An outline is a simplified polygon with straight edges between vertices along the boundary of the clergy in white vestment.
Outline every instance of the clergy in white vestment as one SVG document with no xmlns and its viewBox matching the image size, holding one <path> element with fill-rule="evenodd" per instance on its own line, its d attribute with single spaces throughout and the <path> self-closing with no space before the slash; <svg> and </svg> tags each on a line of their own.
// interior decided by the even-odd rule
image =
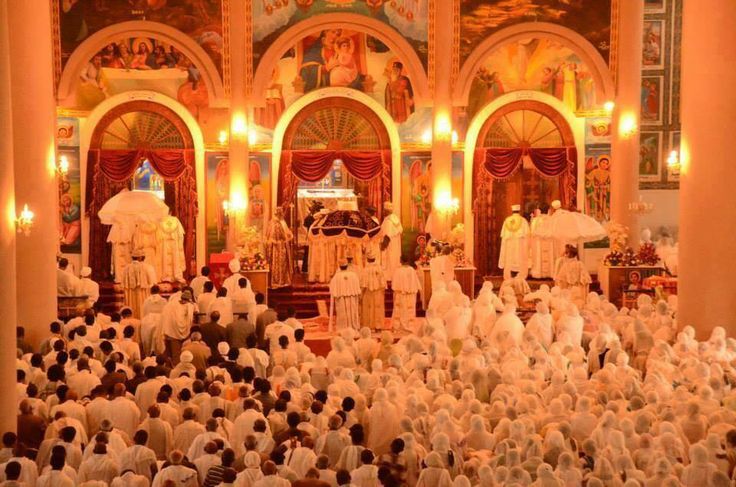
<svg viewBox="0 0 736 487">
<path fill-rule="evenodd" d="M 68 271 L 69 261 L 65 258 L 61 258 L 58 263 L 57 274 L 57 295 L 66 297 L 73 296 L 79 296 L 80 288 L 80 280 L 70 272 Z"/>
<path fill-rule="evenodd" d="M 94 446 L 93 454 L 88 458 L 82 462 L 78 471 L 77 482 L 82 485 L 85 482 L 95 480 L 105 482 L 109 484 L 114 478 L 120 474 L 120 468 L 118 463 L 112 456 L 108 455 L 107 449 L 107 445 L 103 443 L 96 443 Z"/>
<path fill-rule="evenodd" d="M 134 251 L 139 251 L 143 253 L 145 257 L 145 261 L 152 265 L 158 275 L 162 275 L 162 252 L 161 244 L 162 236 L 157 221 L 144 221 L 137 224 L 132 234 L 131 246 Z"/>
<path fill-rule="evenodd" d="M 160 236 L 161 278 L 165 280 L 179 281 L 183 281 L 183 275 L 186 270 L 186 266 L 184 250 L 184 243 L 185 231 L 179 219 L 176 216 L 170 215 L 161 220 L 160 225 Z"/>
<path fill-rule="evenodd" d="M 123 271 L 126 266 L 131 262 L 131 244 L 134 228 L 134 222 L 124 219 L 116 219 L 111 226 L 107 239 L 112 245 L 112 259 L 113 271 L 115 282 L 121 282 Z"/>
<path fill-rule="evenodd" d="M 549 238 L 540 236 L 539 231 L 543 227 L 549 216 L 537 208 L 532 217 L 530 225 L 530 260 L 531 268 L 530 273 L 532 277 L 538 279 L 545 278 L 553 277 L 555 262 L 558 256 L 555 253 L 554 240 Z"/>
<path fill-rule="evenodd" d="M 501 246 L 498 265 L 500 269 L 503 269 L 505 278 L 509 278 L 512 271 L 522 273 L 523 277 L 527 276 L 529 264 L 528 257 L 528 239 L 530 232 L 529 225 L 526 219 L 520 215 L 520 205 L 512 205 L 512 214 L 504 220 L 501 232 Z"/>
<path fill-rule="evenodd" d="M 133 316 L 137 318 L 142 317 L 143 304 L 149 294 L 151 288 L 156 282 L 150 271 L 149 267 L 143 263 L 143 253 L 135 252 L 132 257 L 132 262 L 125 267 L 122 273 L 121 280 L 126 304 L 133 310 Z"/>
<path fill-rule="evenodd" d="M 381 225 L 380 235 L 382 239 L 381 244 L 381 261 L 387 281 L 392 281 L 394 272 L 401 266 L 401 241 L 403 229 L 399 216 L 393 213 L 393 205 L 390 201 L 383 204 L 385 217 Z"/>
<path fill-rule="evenodd" d="M 331 298 L 330 315 L 330 329 L 332 322 L 333 309 L 335 316 L 336 329 L 351 328 L 357 331 L 360 327 L 360 303 L 361 291 L 360 280 L 358 276 L 354 271 L 348 270 L 347 262 L 341 262 L 339 270 L 335 274 L 330 281 L 329 286 Z"/>
<path fill-rule="evenodd" d="M 93 307 L 99 298 L 99 284 L 91 279 L 92 269 L 86 266 L 80 270 L 79 290 L 78 293 L 82 296 L 87 296 L 87 302 L 89 307 Z"/>
<path fill-rule="evenodd" d="M 448 286 L 451 281 L 454 280 L 454 273 L 455 261 L 451 254 L 452 254 L 452 250 L 450 246 L 445 246 L 442 250 L 441 254 L 431 259 L 429 264 L 431 283 L 433 292 L 440 282 Z"/>
<path fill-rule="evenodd" d="M 368 253 L 366 266 L 359 272 L 360 286 L 362 290 L 361 307 L 361 326 L 371 329 L 377 330 L 383 328 L 385 316 L 385 296 L 386 280 L 382 266 L 376 260 L 375 255 Z"/>
<path fill-rule="evenodd" d="M 149 436 L 147 431 L 143 430 L 138 430 L 134 435 L 133 440 L 135 444 L 127 448 L 120 454 L 119 459 L 121 471 L 131 470 L 134 473 L 142 476 L 149 481 L 153 478 L 157 470 L 157 461 L 155 452 L 146 446 Z"/>
<path fill-rule="evenodd" d="M 166 305 L 162 313 L 161 320 L 161 324 L 167 353 L 174 363 L 178 363 L 182 343 L 189 335 L 191 326 L 194 318 L 195 306 L 192 302 L 192 296 L 190 290 L 186 290 L 181 293 L 180 299 L 171 301 Z"/>
<path fill-rule="evenodd" d="M 228 262 L 228 268 L 232 274 L 232 275 L 227 278 L 223 281 L 222 287 L 228 290 L 228 295 L 233 295 L 238 288 L 238 283 L 239 279 L 245 277 L 240 272 L 241 267 L 239 259 L 234 258 Z"/>
<path fill-rule="evenodd" d="M 401 260 L 402 264 L 394 273 L 391 285 L 393 293 L 394 301 L 392 319 L 398 323 L 397 329 L 403 329 L 408 331 L 412 331 L 412 324 L 416 316 L 416 306 L 417 294 L 421 288 L 421 284 L 419 278 L 415 269 L 409 265 L 406 258 L 402 255 Z"/>
<path fill-rule="evenodd" d="M 572 245 L 566 245 L 564 256 L 558 260 L 554 277 L 555 281 L 555 285 L 563 289 L 573 289 L 580 298 L 588 295 L 588 287 L 592 281 L 591 277 L 584 265 L 578 258 L 578 249 Z"/>
</svg>

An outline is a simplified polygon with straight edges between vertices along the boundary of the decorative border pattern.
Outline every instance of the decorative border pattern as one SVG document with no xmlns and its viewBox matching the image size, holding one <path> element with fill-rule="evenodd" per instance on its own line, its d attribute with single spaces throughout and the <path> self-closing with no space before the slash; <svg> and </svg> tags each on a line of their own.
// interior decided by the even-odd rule
<svg viewBox="0 0 736 487">
<path fill-rule="evenodd" d="M 460 6 L 461 0 L 453 0 L 453 36 L 452 59 L 452 65 L 450 83 L 451 89 L 454 89 L 455 84 L 459 74 L 460 68 L 460 35 L 461 21 Z"/>
<path fill-rule="evenodd" d="M 435 38 L 436 30 L 436 0 L 429 0 L 428 9 L 428 79 L 428 85 L 430 94 L 434 92 L 435 80 L 435 45 L 436 36 Z"/>
<path fill-rule="evenodd" d="M 231 92 L 231 68 L 230 45 L 230 0 L 221 0 L 222 18 L 223 46 L 222 68 L 223 74 L 223 83 L 224 93 L 226 97 L 229 97 Z"/>
<path fill-rule="evenodd" d="M 609 55 L 609 68 L 613 80 L 614 86 L 617 86 L 618 70 L 618 53 L 617 49 L 618 45 L 619 33 L 618 26 L 620 14 L 620 9 L 619 0 L 612 0 L 611 9 L 611 29 Z"/>
<path fill-rule="evenodd" d="M 245 95 L 249 97 L 252 93 L 253 79 L 253 17 L 252 0 L 246 2 L 245 35 L 245 45 L 244 62 L 245 66 L 244 81 L 244 87 Z"/>
<path fill-rule="evenodd" d="M 62 72 L 61 53 L 60 26 L 59 4 L 59 0 L 52 0 L 50 3 L 51 12 L 52 46 L 53 51 L 52 55 L 54 75 L 54 91 L 55 99 Z"/>
</svg>

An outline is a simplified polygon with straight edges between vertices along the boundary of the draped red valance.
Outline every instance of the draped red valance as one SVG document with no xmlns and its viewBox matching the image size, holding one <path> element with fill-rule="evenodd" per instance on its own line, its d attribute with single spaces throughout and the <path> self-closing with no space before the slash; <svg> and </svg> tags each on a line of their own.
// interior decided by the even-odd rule
<svg viewBox="0 0 736 487">
<path fill-rule="evenodd" d="M 568 164 L 577 164 L 577 152 L 575 147 L 562 147 L 558 148 L 484 148 L 476 149 L 475 158 L 476 167 L 482 167 L 496 179 L 508 179 L 521 165 L 522 158 L 527 154 L 537 170 L 546 177 L 553 177 L 563 174 L 568 168 Z"/>
<path fill-rule="evenodd" d="M 90 237 L 90 249 L 103 249 L 103 252 L 90 252 L 90 266 L 93 270 L 97 279 L 109 278 L 111 255 L 109 246 L 106 242 L 110 227 L 102 225 L 96 213 L 106 201 L 128 185 L 141 161 L 146 158 L 165 183 L 165 199 L 171 210 L 171 214 L 178 217 L 185 231 L 184 251 L 188 269 L 195 256 L 195 238 L 196 218 L 198 213 L 196 183 L 195 158 L 193 149 L 163 149 L 159 150 L 141 149 L 126 150 L 90 149 L 88 153 L 87 171 L 86 212 L 91 216 Z"/>
<path fill-rule="evenodd" d="M 353 177 L 361 181 L 368 182 L 369 192 L 367 199 L 368 203 L 376 207 L 381 214 L 382 201 L 389 201 L 391 197 L 391 150 L 360 151 L 340 150 L 296 150 L 282 152 L 279 174 L 280 188 L 278 195 L 278 206 L 289 205 L 295 198 L 299 180 L 310 182 L 317 182 L 326 177 L 333 166 L 334 161 L 338 159 L 342 161 L 345 168 Z"/>
</svg>

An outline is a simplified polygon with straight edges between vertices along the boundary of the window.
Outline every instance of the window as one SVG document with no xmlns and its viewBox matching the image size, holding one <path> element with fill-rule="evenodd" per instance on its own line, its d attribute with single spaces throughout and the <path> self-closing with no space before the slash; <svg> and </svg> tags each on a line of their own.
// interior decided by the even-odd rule
<svg viewBox="0 0 736 487">
<path fill-rule="evenodd" d="M 133 176 L 132 183 L 132 189 L 135 191 L 144 191 L 153 193 L 162 200 L 165 200 L 164 181 L 158 174 L 147 159 L 143 159 Z"/>
</svg>

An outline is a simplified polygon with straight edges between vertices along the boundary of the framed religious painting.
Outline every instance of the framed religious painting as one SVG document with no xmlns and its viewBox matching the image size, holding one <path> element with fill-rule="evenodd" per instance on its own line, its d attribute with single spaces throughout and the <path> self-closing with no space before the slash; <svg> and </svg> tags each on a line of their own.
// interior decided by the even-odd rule
<svg viewBox="0 0 736 487">
<path fill-rule="evenodd" d="M 641 80 L 641 123 L 644 125 L 660 125 L 663 121 L 663 115 L 664 93 L 665 89 L 664 80 L 664 76 L 661 75 L 657 76 L 643 76 Z"/>
<path fill-rule="evenodd" d="M 641 132 L 640 139 L 639 180 L 643 182 L 659 182 L 661 173 L 662 145 L 662 132 Z"/>
<path fill-rule="evenodd" d="M 663 69 L 664 65 L 665 51 L 665 20 L 644 20 L 642 58 L 642 65 L 644 70 L 654 70 Z"/>
<path fill-rule="evenodd" d="M 666 10 L 666 4 L 667 0 L 644 0 L 644 8 L 645 14 L 654 13 L 664 13 Z"/>
</svg>

